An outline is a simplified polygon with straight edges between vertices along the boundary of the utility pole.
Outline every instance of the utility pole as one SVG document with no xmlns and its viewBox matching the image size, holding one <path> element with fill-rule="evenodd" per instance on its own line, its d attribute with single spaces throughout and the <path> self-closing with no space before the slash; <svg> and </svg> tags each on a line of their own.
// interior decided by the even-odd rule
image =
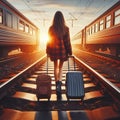
<svg viewBox="0 0 120 120">
<path fill-rule="evenodd" d="M 73 14 L 69 12 L 69 15 L 73 18 L 69 19 L 72 21 L 72 26 L 73 28 L 73 23 L 76 19 L 77 21 L 77 19 Z"/>
</svg>

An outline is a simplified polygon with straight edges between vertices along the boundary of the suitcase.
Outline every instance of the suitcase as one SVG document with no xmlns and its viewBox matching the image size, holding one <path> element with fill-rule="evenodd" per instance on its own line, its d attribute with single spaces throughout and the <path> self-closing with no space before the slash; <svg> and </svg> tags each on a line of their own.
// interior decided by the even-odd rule
<svg viewBox="0 0 120 120">
<path fill-rule="evenodd" d="M 71 99 L 81 99 L 82 102 L 83 100 L 85 95 L 84 86 L 83 77 L 83 73 L 80 71 L 76 71 L 75 68 L 75 60 L 74 56 L 70 56 L 74 59 L 74 71 L 70 71 L 69 64 L 69 59 L 71 58 L 68 58 L 68 72 L 66 74 L 66 95 L 68 100 Z"/>
<path fill-rule="evenodd" d="M 47 73 L 45 74 L 43 73 L 39 74 L 36 80 L 36 95 L 38 102 L 39 100 L 40 99 L 46 99 L 50 100 L 51 94 L 51 77 L 52 76 L 48 75 L 48 57 L 47 60 Z"/>
</svg>

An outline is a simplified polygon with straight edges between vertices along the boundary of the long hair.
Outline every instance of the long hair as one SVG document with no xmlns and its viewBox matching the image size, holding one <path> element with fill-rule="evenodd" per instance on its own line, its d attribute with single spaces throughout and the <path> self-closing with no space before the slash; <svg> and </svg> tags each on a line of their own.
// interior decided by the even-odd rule
<svg viewBox="0 0 120 120">
<path fill-rule="evenodd" d="M 62 39 L 64 34 L 65 34 L 66 30 L 66 27 L 64 17 L 62 13 L 63 12 L 57 11 L 54 16 L 53 22 L 52 26 L 54 30 L 54 34 L 55 33 L 57 38 L 60 39 Z"/>
</svg>

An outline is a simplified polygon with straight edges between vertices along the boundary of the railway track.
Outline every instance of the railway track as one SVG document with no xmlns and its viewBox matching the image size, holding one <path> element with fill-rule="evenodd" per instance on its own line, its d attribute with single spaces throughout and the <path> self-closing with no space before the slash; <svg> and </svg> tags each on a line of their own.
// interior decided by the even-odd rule
<svg viewBox="0 0 120 120">
<path fill-rule="evenodd" d="M 41 51 L 37 52 L 36 50 L 36 52 L 29 54 L 22 53 L 18 55 L 17 53 L 17 55 L 13 55 L 9 57 L 2 59 L 0 59 L 0 85 L 5 82 L 9 79 L 11 78 L 27 67 L 38 59 L 42 56 L 43 56 L 44 52 Z"/>
<path fill-rule="evenodd" d="M 63 69 L 62 90 L 62 99 L 61 101 L 57 101 L 55 91 L 55 82 L 53 72 L 53 64 L 50 60 L 48 63 L 49 65 L 48 74 L 51 76 L 52 80 L 52 85 L 51 90 L 52 88 L 52 94 L 50 100 L 42 99 L 38 102 L 35 94 L 36 84 L 36 77 L 41 73 L 46 73 L 46 56 L 44 56 L 27 68 L 0 86 L 0 116 L 0 120 L 7 120 L 8 117 L 9 119 L 10 120 L 15 120 L 15 118 L 20 119 L 26 118 L 26 119 L 30 118 L 30 120 L 34 120 L 37 113 L 38 111 L 39 115 L 38 119 L 39 118 L 43 115 L 47 114 L 50 120 L 50 116 L 48 115 L 48 111 L 52 113 L 53 115 L 57 113 L 65 116 L 60 120 L 78 120 L 79 117 L 86 118 L 85 120 L 102 120 L 107 119 L 116 120 L 120 119 L 120 99 L 119 94 L 120 96 L 120 91 L 118 87 L 117 87 L 96 71 L 82 61 L 80 59 L 76 58 L 76 70 L 84 72 L 83 73 L 84 82 L 85 94 L 84 103 L 82 104 L 79 99 L 67 101 L 66 95 L 65 92 L 65 77 L 66 73 L 68 70 L 68 65 L 66 61 L 64 64 Z M 72 70 L 73 68 L 73 62 L 71 59 L 70 64 Z M 30 114 L 31 118 L 27 116 Z"/>
<path fill-rule="evenodd" d="M 116 85 L 116 86 L 120 88 L 120 61 L 118 60 L 117 60 L 107 57 L 101 55 L 95 54 L 89 52 L 83 51 L 76 49 L 75 54 L 76 56 L 82 60 L 87 64 L 93 68 L 101 74 L 106 78 L 110 80 L 109 81 Z"/>
</svg>

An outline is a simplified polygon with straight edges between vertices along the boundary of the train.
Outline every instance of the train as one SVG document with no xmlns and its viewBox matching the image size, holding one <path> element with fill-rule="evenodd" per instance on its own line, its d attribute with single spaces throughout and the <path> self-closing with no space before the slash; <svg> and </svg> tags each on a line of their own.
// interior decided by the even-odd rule
<svg viewBox="0 0 120 120">
<path fill-rule="evenodd" d="M 23 52 L 32 52 L 37 49 L 39 45 L 40 34 L 40 29 L 34 24 L 26 17 L 19 11 L 7 1 L 5 0 L 0 0 L 0 57 L 4 57 L 8 56 L 8 53 L 13 50 L 17 49 Z"/>
<path fill-rule="evenodd" d="M 77 42 L 76 46 L 78 47 L 78 46 L 82 49 L 94 52 L 97 52 L 111 55 L 116 57 L 120 57 L 120 1 L 117 2 L 117 3 L 112 6 L 112 7 L 107 10 L 97 18 L 89 24 L 85 26 L 85 27 L 72 37 L 72 40 Z"/>
</svg>

